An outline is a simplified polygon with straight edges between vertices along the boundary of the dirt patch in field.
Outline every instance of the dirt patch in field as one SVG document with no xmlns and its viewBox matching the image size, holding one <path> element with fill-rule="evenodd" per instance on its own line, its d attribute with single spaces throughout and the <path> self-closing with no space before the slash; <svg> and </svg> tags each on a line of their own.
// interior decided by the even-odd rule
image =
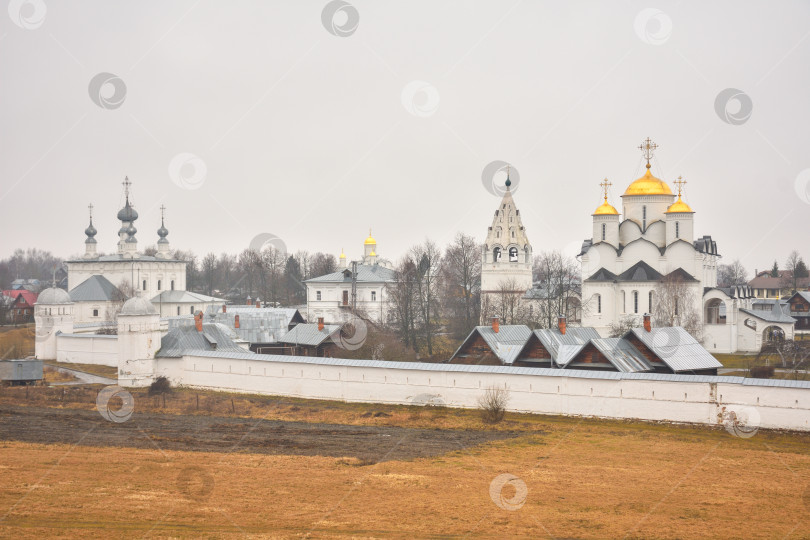
<svg viewBox="0 0 810 540">
<path fill-rule="evenodd" d="M 117 423 L 106 420 L 96 411 L 2 405 L 0 409 L 0 440 L 12 440 L 32 443 L 122 447 L 209 452 L 230 452 L 310 456 L 354 457 L 360 464 L 434 456 L 496 440 L 514 437 L 514 433 L 493 431 L 415 429 L 387 426 L 363 426 L 204 416 L 167 415 L 136 413 L 128 421 Z"/>
</svg>

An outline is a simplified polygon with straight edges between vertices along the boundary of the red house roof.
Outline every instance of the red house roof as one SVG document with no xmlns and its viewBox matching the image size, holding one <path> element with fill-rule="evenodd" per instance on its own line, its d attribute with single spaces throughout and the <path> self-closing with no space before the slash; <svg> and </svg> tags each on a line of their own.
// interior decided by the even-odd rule
<svg viewBox="0 0 810 540">
<path fill-rule="evenodd" d="M 23 307 L 33 307 L 37 300 L 38 294 L 32 292 L 24 289 L 18 290 L 3 290 L 2 292 L 3 296 L 14 298 L 13 306 L 14 308 Z"/>
</svg>

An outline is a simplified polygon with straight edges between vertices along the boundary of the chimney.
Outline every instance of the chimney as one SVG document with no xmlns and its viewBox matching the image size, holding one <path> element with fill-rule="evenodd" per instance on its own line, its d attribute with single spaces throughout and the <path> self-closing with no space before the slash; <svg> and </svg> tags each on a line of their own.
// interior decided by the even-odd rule
<svg viewBox="0 0 810 540">
<path fill-rule="evenodd" d="M 262 307 L 261 306 L 261 303 L 259 299 L 257 299 L 255 303 L 255 307 L 258 308 Z"/>
<path fill-rule="evenodd" d="M 196 329 L 198 332 L 202 332 L 203 328 L 202 316 L 202 312 L 198 311 L 194 318 L 195 318 L 195 325 Z"/>
<path fill-rule="evenodd" d="M 499 333 L 499 318 L 497 317 L 492 317 L 491 321 L 491 325 L 492 329 L 495 333 Z"/>
<path fill-rule="evenodd" d="M 252 302 L 251 297 L 249 295 L 247 296 L 246 305 L 249 306 L 253 303 Z"/>
<path fill-rule="evenodd" d="M 227 305 L 225 304 L 223 304 L 222 308 L 222 312 L 225 313 L 227 312 Z"/>
<path fill-rule="evenodd" d="M 559 317 L 558 315 L 558 329 L 561 334 L 565 336 L 567 328 L 567 323 L 566 318 L 564 315 L 560 315 Z"/>
<path fill-rule="evenodd" d="M 643 317 L 643 326 L 645 331 L 647 332 L 651 332 L 651 316 L 649 313 L 645 313 Z"/>
<path fill-rule="evenodd" d="M 235 315 L 234 324 L 234 328 L 239 329 L 240 327 L 240 321 L 239 314 L 237 314 Z"/>
<path fill-rule="evenodd" d="M 319 317 L 318 320 L 318 329 L 319 331 L 323 331 L 324 327 L 324 319 L 323 317 Z"/>
</svg>

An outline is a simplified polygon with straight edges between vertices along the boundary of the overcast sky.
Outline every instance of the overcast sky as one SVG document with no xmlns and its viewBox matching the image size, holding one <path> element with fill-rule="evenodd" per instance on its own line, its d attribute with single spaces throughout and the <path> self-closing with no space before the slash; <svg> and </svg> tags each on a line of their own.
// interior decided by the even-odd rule
<svg viewBox="0 0 810 540">
<path fill-rule="evenodd" d="M 393 259 L 427 236 L 444 245 L 460 230 L 483 240 L 499 200 L 482 185 L 482 170 L 495 159 L 513 164 L 521 177 L 514 197 L 536 253 L 552 248 L 573 252 L 591 232 L 591 214 L 600 202 L 600 180 L 612 180 L 610 201 L 620 209 L 622 191 L 644 171 L 638 146 L 647 135 L 659 144 L 653 171 L 671 184 L 681 174 L 687 182 L 685 198 L 696 212 L 696 235 L 712 234 L 726 263 L 739 257 L 750 271 L 768 266 L 796 247 L 809 258 L 810 202 L 810 2 L 407 2 L 355 1 L 345 6 L 324 2 L 92 1 L 26 3 L 14 0 L 0 22 L 0 257 L 19 247 L 38 247 L 62 256 L 83 253 L 88 204 L 93 202 L 100 251 L 114 251 L 124 175 L 132 179 L 140 247 L 156 243 L 160 204 L 164 204 L 171 245 L 199 253 L 242 252 L 259 233 L 277 234 L 289 248 L 358 255 L 371 226 L 382 256 Z"/>
</svg>

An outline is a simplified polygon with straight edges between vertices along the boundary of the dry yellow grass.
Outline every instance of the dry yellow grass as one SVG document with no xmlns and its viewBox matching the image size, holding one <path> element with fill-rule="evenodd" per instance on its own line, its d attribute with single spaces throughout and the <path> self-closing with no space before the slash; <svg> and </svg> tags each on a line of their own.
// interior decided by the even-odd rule
<svg viewBox="0 0 810 540">
<path fill-rule="evenodd" d="M 735 438 L 722 431 L 693 427 L 537 417 L 521 418 L 514 414 L 506 424 L 525 432 L 519 437 L 432 458 L 367 464 L 354 458 L 310 457 L 79 447 L 6 442 L 0 446 L 0 536 L 17 538 L 94 536 L 111 537 L 229 537 L 296 538 L 306 536 L 351 538 L 469 536 L 473 537 L 680 538 L 810 538 L 810 491 L 810 439 L 807 435 L 760 433 L 750 439 Z M 520 477 L 528 489 L 525 505 L 517 511 L 502 510 L 490 498 L 490 482 L 502 472 Z M 507 488 L 503 494 L 507 499 L 515 493 Z"/>
</svg>

